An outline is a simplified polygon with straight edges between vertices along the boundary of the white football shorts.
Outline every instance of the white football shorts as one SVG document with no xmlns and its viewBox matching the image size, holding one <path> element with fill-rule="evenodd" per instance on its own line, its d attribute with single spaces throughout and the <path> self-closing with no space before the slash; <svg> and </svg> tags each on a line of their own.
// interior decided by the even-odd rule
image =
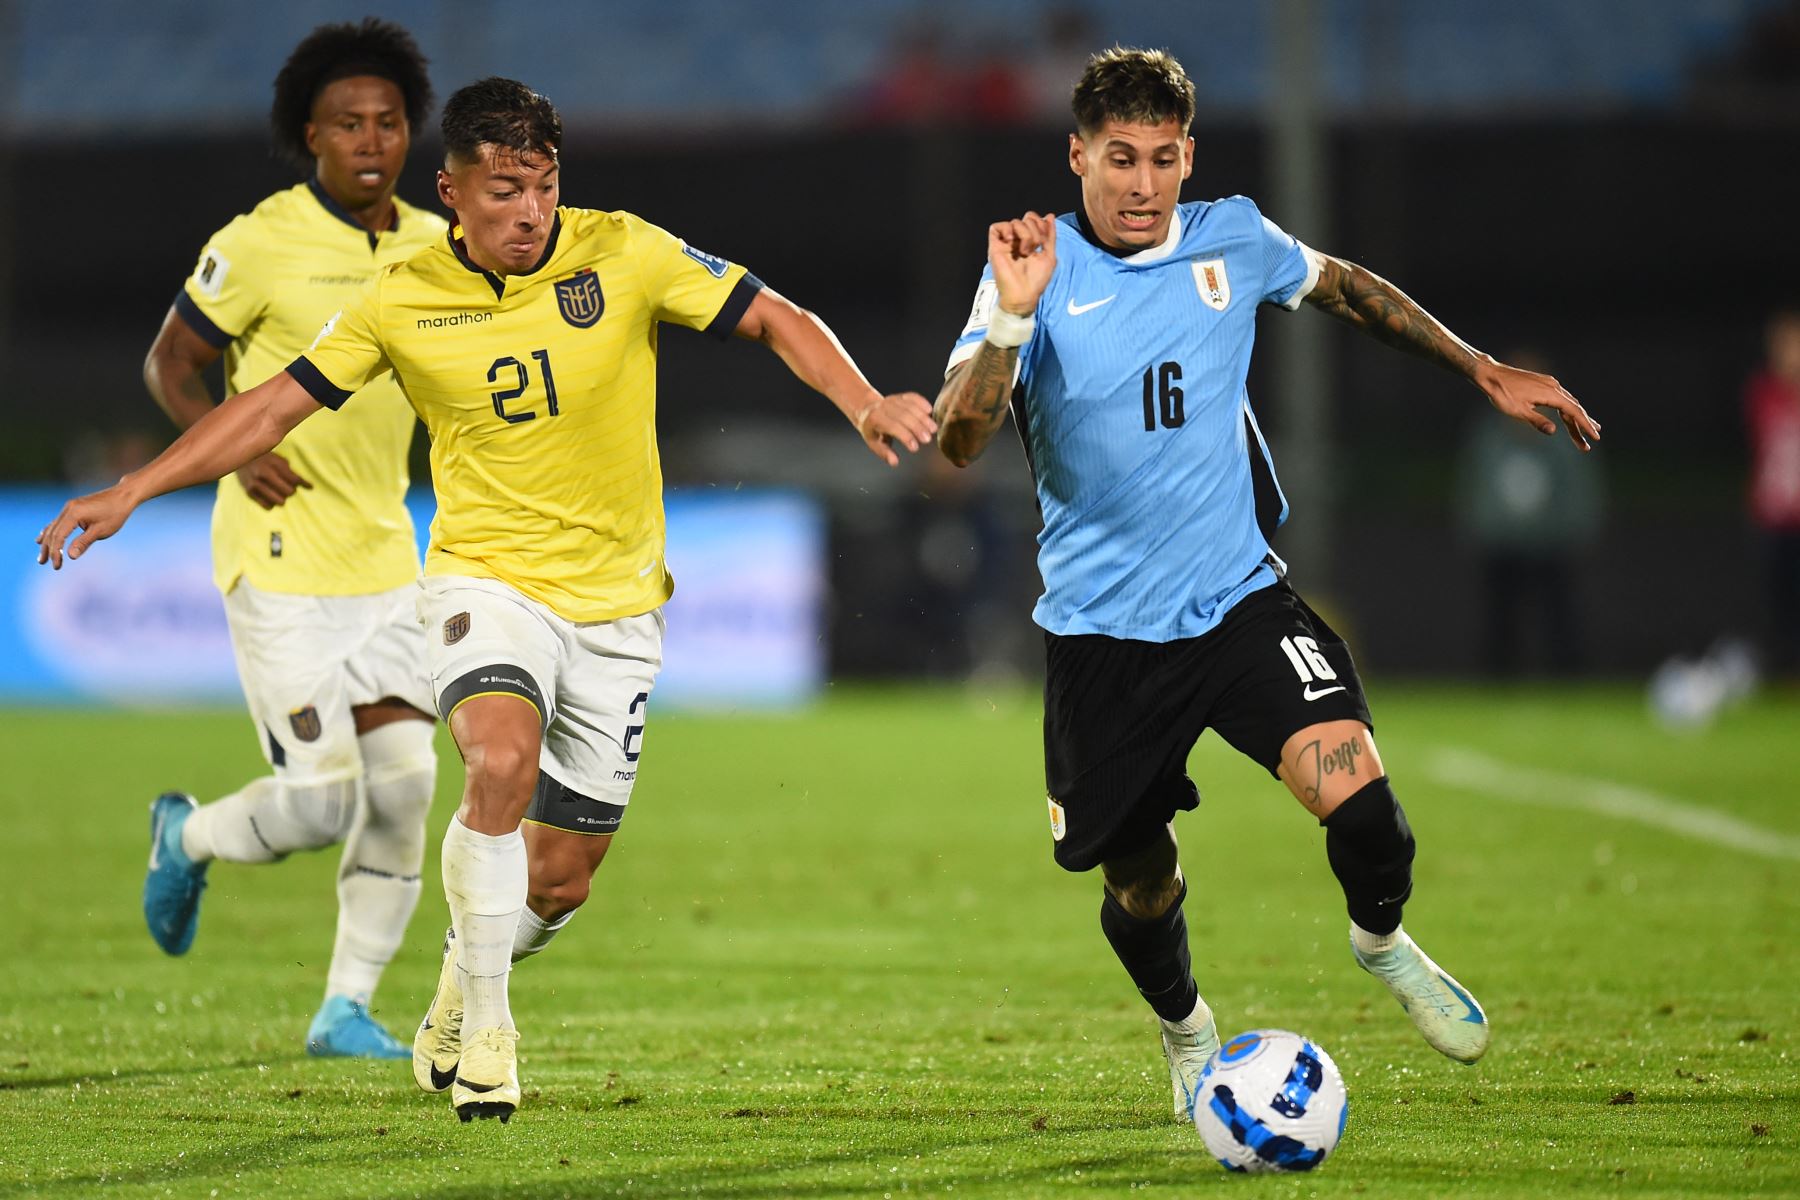
<svg viewBox="0 0 1800 1200">
<path fill-rule="evenodd" d="M 365 595 L 323 596 L 263 591 L 241 579 L 223 600 L 238 672 L 265 756 L 279 775 L 314 777 L 361 771 L 352 707 L 395 697 L 427 713 L 433 712 L 433 697 L 426 668 L 426 638 L 416 616 L 416 585 Z"/>
<path fill-rule="evenodd" d="M 661 666 L 664 619 L 660 610 L 609 621 L 576 624 L 499 581 L 461 576 L 425 576 L 418 608 L 426 632 L 428 664 L 439 713 L 447 723 L 457 705 L 476 696 L 501 693 L 518 695 L 537 709 L 543 734 L 540 770 L 565 789 L 606 805 L 626 805 L 637 775 L 650 692 Z"/>
</svg>

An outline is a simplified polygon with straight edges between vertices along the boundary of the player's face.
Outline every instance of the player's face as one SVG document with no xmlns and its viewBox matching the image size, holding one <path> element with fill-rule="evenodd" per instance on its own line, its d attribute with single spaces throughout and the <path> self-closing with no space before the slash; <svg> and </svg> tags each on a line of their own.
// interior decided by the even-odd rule
<svg viewBox="0 0 1800 1200">
<path fill-rule="evenodd" d="M 1155 125 L 1110 120 L 1089 138 L 1070 134 L 1070 167 L 1081 178 L 1084 208 L 1090 225 L 1104 244 L 1121 249 L 1141 249 L 1160 244 L 1167 237 L 1182 185 L 1192 171 L 1193 141 L 1174 119 Z"/>
<path fill-rule="evenodd" d="M 392 81 L 371 76 L 359 76 L 332 82 L 320 90 L 305 129 L 306 145 L 315 158 L 317 180 L 328 194 L 352 212 L 390 201 L 409 149 L 410 137 L 403 93 Z"/>
<path fill-rule="evenodd" d="M 560 169 L 557 160 L 533 155 L 523 156 L 483 143 L 478 160 L 470 163 L 452 162 L 439 175 L 439 197 L 453 210 L 462 229 L 465 250 L 475 264 L 501 275 L 520 273 L 534 268 L 542 256 L 554 223 L 559 196 Z"/>
</svg>

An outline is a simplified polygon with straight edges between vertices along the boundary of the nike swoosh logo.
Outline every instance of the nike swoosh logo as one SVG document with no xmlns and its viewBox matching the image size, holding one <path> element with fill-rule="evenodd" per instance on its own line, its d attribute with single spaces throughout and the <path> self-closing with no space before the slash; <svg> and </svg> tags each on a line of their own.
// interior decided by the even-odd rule
<svg viewBox="0 0 1800 1200">
<path fill-rule="evenodd" d="M 1116 298 L 1116 293 L 1105 298 L 1087 304 L 1077 305 L 1071 296 L 1067 306 L 1067 313 L 1071 316 L 1078 316 L 1109 303 Z"/>
<path fill-rule="evenodd" d="M 442 1071 L 433 1063 L 430 1068 L 430 1077 L 435 1089 L 440 1091 L 449 1086 L 456 1079 L 456 1066 L 447 1071 Z M 493 1090 L 491 1086 L 473 1089 L 482 1091 Z"/>
<path fill-rule="evenodd" d="M 1337 692 L 1345 691 L 1346 687 L 1342 685 L 1316 690 L 1310 684 L 1303 689 L 1303 698 L 1308 701 L 1314 701 L 1327 695 Z"/>
<path fill-rule="evenodd" d="M 478 1083 L 457 1078 L 456 1082 L 463 1090 L 479 1093 L 488 1093 L 502 1088 L 505 1083 Z M 437 1072 L 434 1066 L 433 1071 L 434 1081 L 437 1076 Z"/>
</svg>

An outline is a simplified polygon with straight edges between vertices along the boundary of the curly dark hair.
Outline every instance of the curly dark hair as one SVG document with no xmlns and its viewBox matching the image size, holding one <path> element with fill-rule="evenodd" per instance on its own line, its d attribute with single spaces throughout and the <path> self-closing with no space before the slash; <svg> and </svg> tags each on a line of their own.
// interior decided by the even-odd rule
<svg viewBox="0 0 1800 1200">
<path fill-rule="evenodd" d="M 441 130 L 446 158 L 468 163 L 480 158 L 480 145 L 489 144 L 522 157 L 540 156 L 555 160 L 559 155 L 563 138 L 562 121 L 553 103 L 519 81 L 498 77 L 488 77 L 458 89 L 445 103 L 441 119 Z"/>
<path fill-rule="evenodd" d="M 295 47 L 275 79 L 270 119 L 276 154 L 303 169 L 310 169 L 314 160 L 306 145 L 305 126 L 311 121 L 313 104 L 321 90 L 332 82 L 359 76 L 373 76 L 393 82 L 402 93 L 408 124 L 417 131 L 428 116 L 433 97 L 425 59 L 411 34 L 398 24 L 371 17 L 360 22 L 320 25 Z"/>
<path fill-rule="evenodd" d="M 1166 50 L 1147 50 L 1115 46 L 1092 56 L 1072 94 L 1072 110 L 1081 136 L 1090 137 L 1109 120 L 1157 125 L 1174 118 L 1185 132 L 1195 117 L 1195 87 L 1178 61 Z"/>
</svg>

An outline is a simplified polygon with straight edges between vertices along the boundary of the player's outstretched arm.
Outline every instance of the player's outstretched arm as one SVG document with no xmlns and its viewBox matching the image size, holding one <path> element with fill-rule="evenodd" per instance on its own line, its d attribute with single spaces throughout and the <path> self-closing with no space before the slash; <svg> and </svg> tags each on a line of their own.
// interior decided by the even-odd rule
<svg viewBox="0 0 1800 1200">
<path fill-rule="evenodd" d="M 1031 338 L 1037 305 L 1055 269 L 1056 224 L 1053 214 L 1042 215 L 1032 212 L 1019 219 L 994 223 L 989 229 L 988 254 L 997 292 L 995 310 L 990 316 L 987 335 L 972 357 L 949 372 L 933 408 L 940 427 L 939 447 L 944 455 L 959 468 L 978 458 L 1000 427 L 1009 408 L 1021 347 Z"/>
<path fill-rule="evenodd" d="M 203 373 L 223 352 L 199 335 L 172 305 L 145 359 L 143 380 L 153 399 L 181 431 L 187 429 L 216 407 Z M 281 505 L 300 487 L 313 487 L 282 455 L 272 452 L 253 459 L 235 472 L 248 495 L 266 510 Z"/>
<path fill-rule="evenodd" d="M 925 397 L 913 391 L 882 396 L 865 378 L 831 330 L 813 314 L 765 287 L 757 293 L 734 331 L 740 336 L 763 342 L 776 352 L 799 380 L 826 396 L 852 422 L 870 450 L 893 467 L 900 461 L 892 446 L 897 442 L 916 452 L 937 430 Z"/>
<path fill-rule="evenodd" d="M 1554 410 L 1574 443 L 1585 453 L 1600 436 L 1600 427 L 1574 398 L 1551 376 L 1514 368 L 1472 348 L 1395 286 L 1357 264 L 1320 253 L 1320 276 L 1305 301 L 1387 344 L 1450 369 L 1475 384 L 1498 411 L 1552 436 L 1557 422 L 1540 410 Z"/>
<path fill-rule="evenodd" d="M 72 499 L 38 537 L 38 562 L 61 569 L 64 543 L 77 529 L 84 531 L 69 544 L 68 558 L 79 558 L 93 542 L 114 535 L 140 503 L 164 493 L 215 479 L 273 448 L 297 425 L 321 406 L 285 371 L 257 387 L 231 397 L 198 420 L 156 459 L 105 490 Z"/>
</svg>

